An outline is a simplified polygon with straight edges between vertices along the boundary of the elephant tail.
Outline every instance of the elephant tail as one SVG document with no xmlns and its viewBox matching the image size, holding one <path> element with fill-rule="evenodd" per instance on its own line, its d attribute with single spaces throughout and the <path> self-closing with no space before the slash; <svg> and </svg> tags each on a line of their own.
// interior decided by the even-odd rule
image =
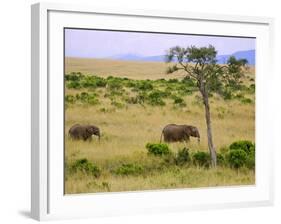
<svg viewBox="0 0 281 224">
<path fill-rule="evenodd" d="M 161 133 L 160 139 L 160 143 L 162 143 L 163 130 Z"/>
</svg>

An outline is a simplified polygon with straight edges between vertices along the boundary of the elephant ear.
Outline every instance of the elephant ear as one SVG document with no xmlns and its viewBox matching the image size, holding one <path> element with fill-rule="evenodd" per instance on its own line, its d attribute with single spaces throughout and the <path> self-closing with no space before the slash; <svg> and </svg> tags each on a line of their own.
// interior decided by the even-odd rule
<svg viewBox="0 0 281 224">
<path fill-rule="evenodd" d="M 186 126 L 185 128 L 185 132 L 189 135 L 191 135 L 191 130 L 189 126 Z"/>
<path fill-rule="evenodd" d="M 92 135 L 92 128 L 90 127 L 86 127 L 86 132 L 88 135 Z"/>
</svg>

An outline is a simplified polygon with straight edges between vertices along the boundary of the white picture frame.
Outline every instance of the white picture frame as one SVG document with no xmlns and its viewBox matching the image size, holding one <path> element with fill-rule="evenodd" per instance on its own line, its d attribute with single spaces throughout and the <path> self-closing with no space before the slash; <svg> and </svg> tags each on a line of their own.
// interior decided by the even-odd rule
<svg viewBox="0 0 281 224">
<path fill-rule="evenodd" d="M 31 214 L 34 219 L 41 220 L 108 216 L 132 214 L 162 212 L 177 212 L 198 209 L 273 205 L 273 147 L 270 134 L 264 131 L 270 127 L 270 109 L 267 105 L 272 79 L 271 67 L 273 43 L 273 19 L 257 17 L 206 14 L 200 13 L 134 10 L 116 9 L 100 9 L 90 6 L 38 3 L 31 6 L 32 22 L 32 115 L 31 181 Z M 256 53 L 256 126 L 256 184 L 252 186 L 246 186 L 188 189 L 131 192 L 87 194 L 75 195 L 64 195 L 63 188 L 64 181 L 63 174 L 64 165 L 63 156 L 63 104 L 63 59 L 62 55 L 63 27 L 73 27 L 96 28 L 126 30 L 158 31 L 167 32 L 173 27 L 173 32 L 178 33 L 184 25 L 189 25 L 190 33 L 242 36 L 253 36 L 257 38 Z"/>
</svg>

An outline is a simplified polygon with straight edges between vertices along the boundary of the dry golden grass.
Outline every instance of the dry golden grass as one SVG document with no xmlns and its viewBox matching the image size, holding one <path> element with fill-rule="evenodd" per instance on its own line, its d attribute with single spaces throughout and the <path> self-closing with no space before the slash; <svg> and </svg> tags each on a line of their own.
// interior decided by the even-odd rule
<svg viewBox="0 0 281 224">
<path fill-rule="evenodd" d="M 170 102 L 165 107 L 133 105 L 128 105 L 124 108 L 118 109 L 111 105 L 108 99 L 99 98 L 101 103 L 95 106 L 75 105 L 67 107 L 65 115 L 65 134 L 74 123 L 87 124 L 94 124 L 100 127 L 102 135 L 100 143 L 94 138 L 91 142 L 73 141 L 66 136 L 65 146 L 66 162 L 78 159 L 85 158 L 102 167 L 110 161 L 123 156 L 134 157 L 138 153 L 146 153 L 145 144 L 149 142 L 159 143 L 162 128 L 168 123 L 190 124 L 198 127 L 201 135 L 201 144 L 192 138 L 188 146 L 192 151 L 203 150 L 208 151 L 206 125 L 203 105 L 196 103 L 195 94 L 184 98 L 187 106 L 183 108 L 174 108 Z M 66 177 L 65 187 L 66 193 L 79 193 L 107 191 L 124 191 L 157 189 L 220 186 L 254 184 L 255 176 L 253 171 L 238 172 L 228 168 L 204 169 L 194 168 L 184 168 L 176 172 L 168 170 L 162 173 L 151 174 L 147 176 L 132 176 L 124 177 L 116 176 L 105 173 L 98 179 L 82 174 L 77 174 Z M 213 139 L 217 150 L 237 140 L 246 139 L 255 142 L 255 104 L 243 104 L 237 100 L 225 101 L 214 95 L 210 100 L 213 135 Z M 89 59 L 80 59 L 66 58 L 66 72 L 77 71 L 103 76 L 111 75 L 136 79 L 156 79 L 167 77 L 164 72 L 167 66 L 163 63 L 145 62 L 124 62 Z M 183 147 L 184 143 L 172 143 L 171 148 L 174 152 Z M 67 94 L 73 94 L 83 90 L 74 90 L 66 89 Z M 254 77 L 254 73 L 250 69 L 248 76 Z M 102 112 L 101 108 L 106 108 L 108 112 Z M 254 99 L 254 95 L 247 96 Z M 176 76 L 168 76 L 173 79 Z"/>
<path fill-rule="evenodd" d="M 170 78 L 165 73 L 167 68 L 167 64 L 160 62 L 123 61 L 113 60 L 96 59 L 78 58 L 66 58 L 65 63 L 65 67 L 66 73 L 75 72 L 81 72 L 87 74 L 96 74 L 102 77 L 106 77 L 111 75 L 114 76 L 126 77 L 132 79 L 149 79 L 153 80 L 163 78 Z M 183 77 L 184 73 L 179 72 L 175 75 L 172 76 L 176 78 L 179 77 Z"/>
<path fill-rule="evenodd" d="M 162 78 L 168 79 L 172 77 L 173 78 L 180 78 L 184 77 L 185 73 L 180 71 L 171 75 L 164 74 L 167 68 L 167 64 L 163 62 L 152 62 L 132 61 L 110 60 L 101 59 L 85 58 L 78 58 L 66 57 L 65 60 L 65 73 L 67 74 L 73 72 L 80 72 L 86 74 L 94 74 L 103 77 L 107 77 L 111 75 L 114 76 L 126 77 L 132 79 L 149 79 L 154 80 Z M 255 68 L 251 67 L 247 73 L 251 78 L 255 73 Z"/>
<path fill-rule="evenodd" d="M 66 182 L 66 192 L 68 193 L 103 192 L 109 191 L 113 192 L 120 191 L 131 191 L 150 190 L 165 189 L 188 188 L 228 186 L 241 185 L 252 185 L 255 181 L 255 175 L 253 171 L 245 171 L 247 170 L 238 171 L 227 168 L 205 169 L 194 167 L 190 168 L 183 168 L 176 170 L 169 170 L 146 176 L 117 176 L 111 175 L 110 178 L 107 176 L 103 176 L 97 179 L 92 176 L 77 174 L 70 178 Z"/>
</svg>

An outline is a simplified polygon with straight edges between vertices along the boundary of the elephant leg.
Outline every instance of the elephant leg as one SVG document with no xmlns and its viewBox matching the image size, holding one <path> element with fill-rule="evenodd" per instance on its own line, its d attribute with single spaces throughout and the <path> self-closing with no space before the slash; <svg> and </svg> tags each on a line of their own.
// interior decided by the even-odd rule
<svg viewBox="0 0 281 224">
<path fill-rule="evenodd" d="M 92 140 L 92 136 L 89 136 L 88 139 L 90 143 Z"/>
</svg>

